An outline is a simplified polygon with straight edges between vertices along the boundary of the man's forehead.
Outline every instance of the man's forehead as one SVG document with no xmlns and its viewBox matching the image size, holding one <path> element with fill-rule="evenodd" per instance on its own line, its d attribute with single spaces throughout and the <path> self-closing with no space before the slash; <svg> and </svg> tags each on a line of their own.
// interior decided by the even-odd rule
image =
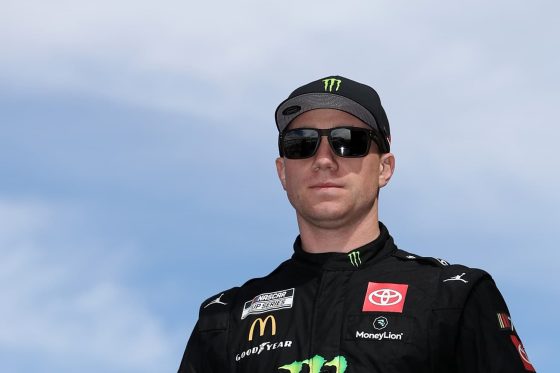
<svg viewBox="0 0 560 373">
<path fill-rule="evenodd" d="M 370 128 L 368 125 L 358 118 L 350 114 L 340 110 L 332 109 L 314 109 L 301 114 L 297 117 L 289 124 L 288 129 L 308 127 L 317 128 L 330 128 L 344 125 L 365 128 Z"/>
</svg>

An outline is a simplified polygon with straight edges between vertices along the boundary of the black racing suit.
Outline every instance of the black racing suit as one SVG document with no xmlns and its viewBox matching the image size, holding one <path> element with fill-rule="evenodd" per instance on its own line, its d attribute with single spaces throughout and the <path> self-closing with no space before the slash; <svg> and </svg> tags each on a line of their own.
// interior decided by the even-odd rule
<svg viewBox="0 0 560 373">
<path fill-rule="evenodd" d="M 381 233 L 376 240 L 348 253 L 309 254 L 303 251 L 299 237 L 294 243 L 294 255 L 266 277 L 251 280 L 242 286 L 231 289 L 210 298 L 201 305 L 199 319 L 189 340 L 179 369 L 180 373 L 262 373 L 267 372 L 290 373 L 408 373 L 439 372 L 443 373 L 468 372 L 510 373 L 534 371 L 510 319 L 506 305 L 490 275 L 481 270 L 458 265 L 450 265 L 443 260 L 417 256 L 398 249 L 384 226 L 380 223 Z"/>
</svg>

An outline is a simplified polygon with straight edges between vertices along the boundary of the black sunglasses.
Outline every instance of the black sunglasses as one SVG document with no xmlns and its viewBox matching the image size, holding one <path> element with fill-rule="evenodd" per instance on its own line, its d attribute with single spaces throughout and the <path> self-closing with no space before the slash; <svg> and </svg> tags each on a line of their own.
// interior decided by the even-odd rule
<svg viewBox="0 0 560 373">
<path fill-rule="evenodd" d="M 279 141 L 280 156 L 283 156 L 289 159 L 304 159 L 314 156 L 319 147 L 322 136 L 327 136 L 332 150 L 337 156 L 344 157 L 365 157 L 369 152 L 370 144 L 373 139 L 380 149 L 384 149 L 380 145 L 379 138 L 375 131 L 363 128 L 347 126 L 349 127 L 337 127 L 328 129 L 300 128 L 288 130 L 280 134 Z"/>
</svg>

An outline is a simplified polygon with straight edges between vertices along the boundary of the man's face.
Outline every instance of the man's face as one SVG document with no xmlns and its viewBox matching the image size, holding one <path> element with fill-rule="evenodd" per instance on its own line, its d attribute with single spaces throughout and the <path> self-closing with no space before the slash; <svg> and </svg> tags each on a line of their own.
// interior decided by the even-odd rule
<svg viewBox="0 0 560 373">
<path fill-rule="evenodd" d="M 381 155 L 377 153 L 377 146 L 372 142 L 368 156 L 357 158 L 345 158 L 336 156 L 332 151 L 327 137 L 322 137 L 318 150 L 313 157 L 305 159 L 297 159 L 277 158 L 276 164 L 279 177 L 291 203 L 295 209 L 299 219 L 303 219 L 306 223 L 323 228 L 336 228 L 350 225 L 377 213 L 377 202 L 378 189 L 386 185 L 393 172 L 395 158 L 389 153 Z M 291 122 L 289 129 L 304 128 L 312 128 L 325 129 L 343 126 L 351 126 L 371 129 L 366 124 L 356 117 L 342 111 L 331 109 L 317 109 L 303 113 Z"/>
</svg>

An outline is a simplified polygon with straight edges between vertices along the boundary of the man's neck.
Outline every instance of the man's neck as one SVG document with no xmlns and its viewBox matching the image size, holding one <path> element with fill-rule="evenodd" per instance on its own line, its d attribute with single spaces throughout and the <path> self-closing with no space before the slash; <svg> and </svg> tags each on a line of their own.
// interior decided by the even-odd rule
<svg viewBox="0 0 560 373">
<path fill-rule="evenodd" d="M 298 216 L 298 223 L 303 250 L 312 253 L 339 252 L 348 252 L 366 244 L 374 240 L 380 235 L 380 231 L 377 211 L 373 211 L 363 219 L 352 224 L 345 224 L 335 228 L 329 227 L 323 227 L 317 224 L 313 224 Z"/>
</svg>

